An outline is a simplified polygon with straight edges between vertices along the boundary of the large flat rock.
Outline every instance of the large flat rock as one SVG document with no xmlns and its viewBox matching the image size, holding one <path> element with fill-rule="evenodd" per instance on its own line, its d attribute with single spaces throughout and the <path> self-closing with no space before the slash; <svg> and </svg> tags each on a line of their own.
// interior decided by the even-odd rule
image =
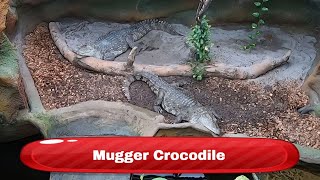
<svg viewBox="0 0 320 180">
<path fill-rule="evenodd" d="M 290 48 L 292 52 L 288 63 L 254 80 L 266 84 L 272 84 L 281 81 L 287 81 L 296 80 L 302 82 L 311 66 L 316 56 L 316 50 L 314 46 L 316 39 L 308 35 L 307 31 L 298 31 L 293 28 L 289 30 L 284 27 L 265 26 L 261 29 L 262 33 L 257 48 L 250 51 L 244 51 L 241 47 L 249 43 L 248 35 L 252 32 L 246 27 L 240 26 L 224 26 L 211 28 L 211 39 L 212 43 L 211 50 L 212 63 L 222 63 L 233 66 L 249 66 L 260 62 L 266 59 L 282 57 Z M 148 51 L 144 51 L 136 56 L 136 63 L 156 65 L 185 64 L 190 60 L 190 48 L 186 45 L 186 40 L 191 28 L 181 24 L 172 24 L 176 31 L 184 35 L 184 37 L 172 35 L 162 31 L 151 31 L 139 41 L 152 47 L 154 50 Z M 93 46 L 95 40 L 99 37 L 106 34 L 112 30 L 116 30 L 130 26 L 129 24 L 124 24 L 98 21 L 84 21 L 72 19 L 65 19 L 57 23 L 70 49 L 78 54 L 82 54 L 79 50 L 81 46 L 86 45 Z M 129 51 L 117 57 L 114 61 L 127 61 Z"/>
</svg>

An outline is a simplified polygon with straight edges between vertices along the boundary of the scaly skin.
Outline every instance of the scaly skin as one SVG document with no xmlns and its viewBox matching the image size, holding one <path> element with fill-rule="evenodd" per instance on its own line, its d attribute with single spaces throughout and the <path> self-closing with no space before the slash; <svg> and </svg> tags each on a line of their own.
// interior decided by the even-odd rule
<svg viewBox="0 0 320 180">
<path fill-rule="evenodd" d="M 111 31 L 105 35 L 101 36 L 94 42 L 93 46 L 86 45 L 80 48 L 79 54 L 83 56 L 90 56 L 105 60 L 111 61 L 128 50 L 129 48 L 138 47 L 137 52 L 139 52 L 147 48 L 146 45 L 138 44 L 134 42 L 140 39 L 148 33 L 153 30 L 161 30 L 170 34 L 175 35 L 181 35 L 174 30 L 171 25 L 163 21 L 155 19 L 150 20 L 145 20 L 135 24 L 130 27 Z"/>
<path fill-rule="evenodd" d="M 313 113 L 316 117 L 320 117 L 320 106 L 319 104 L 317 105 L 310 105 L 303 107 L 298 110 L 298 112 L 302 114 Z"/>
<path fill-rule="evenodd" d="M 184 120 L 195 124 L 199 124 L 203 126 L 209 130 L 213 133 L 218 135 L 220 134 L 220 130 L 217 123 L 217 116 L 212 117 L 204 106 L 203 106 L 198 102 L 177 89 L 173 86 L 161 79 L 156 75 L 151 73 L 145 72 L 139 72 L 134 75 L 129 77 L 125 82 L 123 89 L 125 95 L 130 102 L 129 88 L 132 82 L 139 80 L 146 82 L 151 89 L 157 96 L 157 98 L 154 104 L 154 111 L 161 113 L 163 108 L 167 112 L 176 116 L 176 120 L 175 123 L 178 123 Z"/>
</svg>

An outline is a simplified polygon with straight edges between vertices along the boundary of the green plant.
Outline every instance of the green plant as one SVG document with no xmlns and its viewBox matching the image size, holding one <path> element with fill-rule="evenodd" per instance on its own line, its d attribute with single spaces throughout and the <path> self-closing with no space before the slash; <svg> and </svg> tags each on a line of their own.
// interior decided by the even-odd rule
<svg viewBox="0 0 320 180">
<path fill-rule="evenodd" d="M 254 1 L 254 4 L 257 9 L 257 11 L 253 12 L 252 15 L 255 19 L 256 21 L 251 24 L 252 31 L 250 35 L 247 37 L 249 37 L 251 42 L 247 45 L 244 45 L 243 48 L 245 50 L 250 50 L 256 47 L 257 43 L 257 39 L 261 34 L 260 27 L 265 24 L 265 20 L 263 20 L 263 15 L 269 11 L 269 8 L 265 6 L 265 2 L 266 3 L 270 0 L 261 0 L 259 1 Z"/>
<path fill-rule="evenodd" d="M 204 63 L 208 62 L 210 59 L 209 53 L 211 43 L 210 38 L 210 27 L 211 27 L 208 23 L 209 20 L 206 19 L 206 16 L 203 16 L 200 23 L 191 28 L 193 29 L 192 30 L 187 40 L 188 44 L 192 46 L 195 50 L 195 58 L 191 63 L 193 75 L 193 78 L 195 78 L 198 80 L 202 80 L 204 76 L 205 72 Z"/>
<path fill-rule="evenodd" d="M 194 78 L 198 80 L 202 80 L 204 76 L 206 71 L 205 70 L 204 64 L 199 62 L 192 62 L 191 65 L 192 69 L 193 77 Z"/>
</svg>

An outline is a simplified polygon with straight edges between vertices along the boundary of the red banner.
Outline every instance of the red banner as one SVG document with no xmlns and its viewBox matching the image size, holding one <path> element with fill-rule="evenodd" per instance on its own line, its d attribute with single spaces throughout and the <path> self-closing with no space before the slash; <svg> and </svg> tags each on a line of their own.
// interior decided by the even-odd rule
<svg viewBox="0 0 320 180">
<path fill-rule="evenodd" d="M 174 138 L 136 137 L 96 137 L 82 138 L 76 137 L 74 138 L 67 138 L 51 139 L 36 141 L 26 145 L 22 150 L 20 157 L 23 163 L 31 168 L 39 170 L 55 172 L 86 172 L 127 173 L 243 173 L 266 172 L 279 171 L 293 167 L 299 161 L 299 155 L 298 151 L 293 144 L 280 140 L 253 138 L 188 138 L 178 137 Z"/>
</svg>

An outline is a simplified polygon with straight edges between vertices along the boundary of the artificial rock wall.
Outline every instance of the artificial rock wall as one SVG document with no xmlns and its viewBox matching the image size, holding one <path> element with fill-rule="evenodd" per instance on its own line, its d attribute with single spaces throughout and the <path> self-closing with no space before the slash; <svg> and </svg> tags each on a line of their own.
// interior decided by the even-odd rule
<svg viewBox="0 0 320 180">
<path fill-rule="evenodd" d="M 9 14 L 16 13 L 15 20 L 19 16 L 20 31 L 22 29 L 28 32 L 37 24 L 42 21 L 52 21 L 62 17 L 75 17 L 93 19 L 91 18 L 118 22 L 131 21 L 137 21 L 150 18 L 158 18 L 163 17 L 174 23 L 181 23 L 187 25 L 194 25 L 194 13 L 200 0 L 89 0 L 11 0 Z M 320 0 L 283 0 L 279 1 L 269 1 L 267 5 L 270 9 L 269 13 L 265 16 L 266 22 L 270 24 L 307 24 L 316 25 L 320 24 L 319 18 L 320 16 Z M 213 0 L 213 1 L 207 13 L 211 24 L 236 23 L 248 23 L 253 20 L 251 14 L 256 10 L 252 0 Z"/>
</svg>

